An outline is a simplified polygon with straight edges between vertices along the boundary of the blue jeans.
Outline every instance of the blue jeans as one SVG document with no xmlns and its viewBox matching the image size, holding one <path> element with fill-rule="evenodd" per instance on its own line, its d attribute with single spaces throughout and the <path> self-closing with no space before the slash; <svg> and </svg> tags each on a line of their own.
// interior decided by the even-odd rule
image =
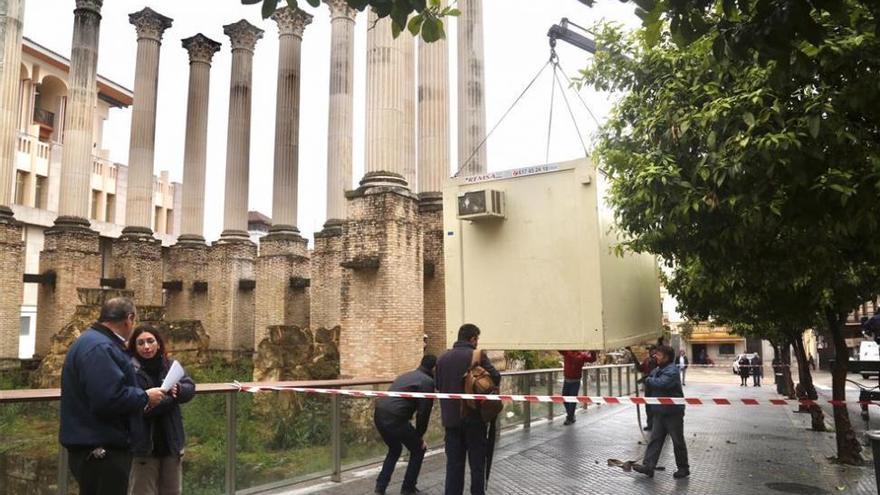
<svg viewBox="0 0 880 495">
<path fill-rule="evenodd" d="M 562 388 L 562 396 L 577 396 L 580 388 L 580 380 L 575 380 L 565 379 Z M 577 410 L 577 403 L 572 403 L 567 402 L 563 404 L 567 414 L 567 418 L 574 419 L 576 408 Z"/>
<path fill-rule="evenodd" d="M 388 447 L 388 451 L 381 470 L 376 482 L 376 491 L 384 492 L 389 484 L 397 462 L 404 446 L 409 450 L 410 456 L 401 490 L 415 491 L 425 452 L 422 448 L 422 438 L 410 422 L 394 418 L 384 417 L 380 414 L 376 414 L 374 421 L 378 431 Z"/>
<path fill-rule="evenodd" d="M 445 428 L 445 450 L 447 461 L 446 469 L 445 490 L 445 495 L 462 495 L 464 487 L 465 461 L 469 464 L 471 476 L 471 495 L 484 495 L 486 482 L 485 475 L 488 442 L 487 431 L 487 424 L 474 417 L 463 417 L 461 426 L 456 428 Z"/>
</svg>

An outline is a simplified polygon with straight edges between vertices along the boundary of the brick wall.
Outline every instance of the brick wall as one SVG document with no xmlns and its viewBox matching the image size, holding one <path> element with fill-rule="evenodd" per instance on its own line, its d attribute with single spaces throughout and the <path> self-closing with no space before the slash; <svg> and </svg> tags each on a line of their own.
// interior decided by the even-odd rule
<svg viewBox="0 0 880 495">
<path fill-rule="evenodd" d="M 341 319 L 340 308 L 340 288 L 343 268 L 339 265 L 343 261 L 342 254 L 342 226 L 332 228 L 326 228 L 314 236 L 315 248 L 311 254 L 310 317 L 311 328 L 332 328 L 340 324 Z"/>
<path fill-rule="evenodd" d="M 255 315 L 254 348 L 258 347 L 260 342 L 267 337 L 269 326 L 293 326 L 304 328 L 309 327 L 309 288 L 291 288 L 290 278 L 308 279 L 310 275 L 307 240 L 294 234 L 271 233 L 260 239 L 259 254 L 256 263 Z"/>
<path fill-rule="evenodd" d="M 169 249 L 164 280 L 169 281 L 181 281 L 183 288 L 179 291 L 168 291 L 167 298 L 167 320 L 200 320 L 203 325 L 207 325 L 206 316 L 208 312 L 208 291 L 195 291 L 193 283 L 197 281 L 203 282 L 207 280 L 208 274 L 205 269 L 208 262 L 209 247 L 202 242 L 178 242 Z"/>
<path fill-rule="evenodd" d="M 254 344 L 254 290 L 241 290 L 239 283 L 242 279 L 255 280 L 255 262 L 257 246 L 249 240 L 237 240 L 231 241 L 221 240 L 212 244 L 209 251 L 209 261 L 207 266 L 208 300 L 207 330 L 213 349 L 227 351 L 252 351 Z"/>
<path fill-rule="evenodd" d="M 102 259 L 99 248 L 99 236 L 97 232 L 86 228 L 74 227 L 53 227 L 45 230 L 44 248 L 40 255 L 40 273 L 55 272 L 57 281 L 54 286 L 41 284 L 38 294 L 38 306 L 35 342 L 35 353 L 40 356 L 45 356 L 49 350 L 51 337 L 57 333 L 72 317 L 79 303 L 78 288 L 99 288 L 102 271 Z"/>
<path fill-rule="evenodd" d="M 423 253 L 425 265 L 424 282 L 424 329 L 428 338 L 426 352 L 438 355 L 448 348 L 446 340 L 446 331 L 444 261 L 443 241 L 444 237 L 442 203 L 436 200 L 439 198 L 423 198 L 420 202 L 420 220 L 423 233 Z"/>
<path fill-rule="evenodd" d="M 22 277 L 24 270 L 24 246 L 22 240 L 22 225 L 12 222 L 0 222 L 0 361 L 7 359 L 18 359 L 19 349 L 20 320 L 23 286 Z"/>
<path fill-rule="evenodd" d="M 159 305 L 163 304 L 162 279 L 162 262 L 161 241 L 150 235 L 137 234 L 133 235 L 124 235 L 117 239 L 113 240 L 112 255 L 110 259 L 110 278 L 125 278 L 127 290 L 133 290 L 135 305 Z"/>
<path fill-rule="evenodd" d="M 343 376 L 366 376 L 391 377 L 416 367 L 422 355 L 423 341 L 423 276 L 422 239 L 417 200 L 405 187 L 364 186 L 348 195 L 349 221 L 344 225 L 343 244 L 344 262 L 360 268 L 343 268 L 341 283 L 341 335 L 340 340 L 341 372 Z M 378 260 L 378 267 L 370 268 L 371 260 Z"/>
</svg>

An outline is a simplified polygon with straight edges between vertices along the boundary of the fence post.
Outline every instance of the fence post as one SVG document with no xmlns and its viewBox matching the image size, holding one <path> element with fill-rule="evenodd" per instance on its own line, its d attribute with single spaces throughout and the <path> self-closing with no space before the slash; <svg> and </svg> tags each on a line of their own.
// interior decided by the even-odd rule
<svg viewBox="0 0 880 495">
<path fill-rule="evenodd" d="M 527 430 L 530 429 L 531 421 L 531 403 L 527 399 L 523 404 L 523 428 Z M 525 380 L 523 387 L 523 394 L 527 396 L 531 394 L 531 386 L 532 374 L 525 374 L 520 376 Z"/>
<path fill-rule="evenodd" d="M 582 388 L 583 392 L 582 395 L 589 396 L 589 381 L 588 377 L 589 369 L 582 369 Z M 585 401 L 582 405 L 582 408 L 586 410 L 588 408 L 588 404 Z"/>
<path fill-rule="evenodd" d="M 624 369 L 626 369 L 627 394 L 628 396 L 632 394 L 632 387 L 631 370 L 631 366 L 628 366 Z"/>
<path fill-rule="evenodd" d="M 236 490 L 236 462 L 237 440 L 237 392 L 230 392 L 226 394 L 226 450 L 225 493 L 228 495 L 234 495 Z"/>
<path fill-rule="evenodd" d="M 554 391 L 554 377 L 555 373 L 551 371 L 547 373 L 547 395 L 553 395 Z M 547 402 L 548 406 L 547 419 L 552 420 L 554 416 L 554 401 Z"/>
<path fill-rule="evenodd" d="M 332 462 L 330 479 L 334 482 L 341 482 L 342 462 L 341 414 L 340 399 L 339 395 L 331 395 L 331 452 Z"/>
<path fill-rule="evenodd" d="M 68 495 L 68 464 L 69 462 L 67 449 L 63 446 L 59 445 L 57 480 L 58 492 L 59 495 Z"/>
<path fill-rule="evenodd" d="M 608 380 L 608 389 L 607 387 L 608 396 L 613 396 L 613 372 L 611 367 L 607 368 Z"/>
</svg>

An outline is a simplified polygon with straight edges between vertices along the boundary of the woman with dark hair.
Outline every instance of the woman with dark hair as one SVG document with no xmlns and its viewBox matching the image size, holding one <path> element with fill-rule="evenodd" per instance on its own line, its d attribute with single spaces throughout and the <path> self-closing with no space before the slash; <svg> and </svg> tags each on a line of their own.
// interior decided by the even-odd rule
<svg viewBox="0 0 880 495">
<path fill-rule="evenodd" d="M 139 428 L 133 428 L 132 450 L 134 455 L 129 484 L 129 493 L 140 495 L 177 495 L 181 493 L 182 479 L 182 458 L 185 441 L 180 405 L 192 399 L 195 392 L 195 384 L 187 374 L 177 383 L 156 407 L 146 409 L 142 417 L 142 423 Z M 139 385 L 146 389 L 160 386 L 174 361 L 168 358 L 162 337 L 151 325 L 141 325 L 135 329 L 129 340 L 128 347 Z"/>
</svg>

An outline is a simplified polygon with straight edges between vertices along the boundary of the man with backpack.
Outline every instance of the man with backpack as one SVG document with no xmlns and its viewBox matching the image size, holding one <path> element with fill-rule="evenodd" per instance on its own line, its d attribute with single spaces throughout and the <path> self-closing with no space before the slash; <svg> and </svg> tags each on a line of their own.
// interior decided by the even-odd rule
<svg viewBox="0 0 880 495">
<path fill-rule="evenodd" d="M 486 479 L 486 463 L 488 454 L 488 424 L 494 420 L 501 402 L 494 401 L 441 400 L 441 420 L 445 429 L 445 452 L 447 460 L 446 468 L 445 495 L 461 495 L 464 489 L 465 462 L 469 464 L 471 475 L 471 495 L 485 495 Z M 486 355 L 477 348 L 480 330 L 475 324 L 465 324 L 460 327 L 455 345 L 438 359 L 436 370 L 436 383 L 438 391 L 442 393 L 497 393 L 501 378 L 500 373 L 495 369 Z"/>
<path fill-rule="evenodd" d="M 433 405 L 433 399 L 423 399 L 387 397 L 376 400 L 374 422 L 383 440 L 389 449 L 376 483 L 375 494 L 385 494 L 397 462 L 404 446 L 409 450 L 410 456 L 401 492 L 404 495 L 412 495 L 423 493 L 416 486 L 422 463 L 427 446 L 423 438 L 427 429 Z M 435 392 L 434 373 L 437 357 L 431 354 L 427 354 L 422 357 L 420 365 L 417 369 L 398 376 L 388 390 L 396 392 Z M 411 423 L 412 415 L 416 415 L 415 428 Z"/>
</svg>

